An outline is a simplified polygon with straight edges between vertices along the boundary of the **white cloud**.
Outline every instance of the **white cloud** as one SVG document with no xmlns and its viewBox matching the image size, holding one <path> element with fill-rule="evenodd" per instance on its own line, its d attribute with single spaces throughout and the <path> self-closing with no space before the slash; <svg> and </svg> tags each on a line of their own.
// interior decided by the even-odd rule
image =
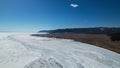
<svg viewBox="0 0 120 68">
<path fill-rule="evenodd" d="M 76 4 L 71 4 L 70 6 L 74 8 L 78 7 L 80 5 Z"/>
</svg>

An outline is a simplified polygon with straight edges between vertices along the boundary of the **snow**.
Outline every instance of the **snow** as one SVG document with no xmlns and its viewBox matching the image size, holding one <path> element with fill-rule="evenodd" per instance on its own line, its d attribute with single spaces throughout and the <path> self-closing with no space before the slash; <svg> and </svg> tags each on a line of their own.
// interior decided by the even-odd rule
<svg viewBox="0 0 120 68">
<path fill-rule="evenodd" d="M 0 33 L 0 68 L 120 68 L 120 54 L 114 52 L 98 47 L 92 45 L 79 42 L 76 42 L 72 40 L 60 39 L 53 38 L 39 37 L 30 36 L 30 33 Z"/>
</svg>

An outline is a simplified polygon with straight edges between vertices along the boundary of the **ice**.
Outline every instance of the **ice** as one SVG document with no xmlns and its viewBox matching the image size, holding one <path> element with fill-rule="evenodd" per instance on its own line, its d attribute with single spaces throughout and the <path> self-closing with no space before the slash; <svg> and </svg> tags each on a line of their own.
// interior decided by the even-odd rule
<svg viewBox="0 0 120 68">
<path fill-rule="evenodd" d="M 63 66 L 52 58 L 50 58 L 47 60 L 46 60 L 42 58 L 41 58 L 39 59 L 38 59 L 25 66 L 25 68 L 63 68 Z"/>
<path fill-rule="evenodd" d="M 79 42 L 76 42 L 72 40 L 62 39 L 51 38 L 41 37 L 30 36 L 31 33 L 0 33 L 0 68 L 120 68 L 120 54 L 107 50 L 103 48 L 97 47 L 92 45 Z"/>
</svg>

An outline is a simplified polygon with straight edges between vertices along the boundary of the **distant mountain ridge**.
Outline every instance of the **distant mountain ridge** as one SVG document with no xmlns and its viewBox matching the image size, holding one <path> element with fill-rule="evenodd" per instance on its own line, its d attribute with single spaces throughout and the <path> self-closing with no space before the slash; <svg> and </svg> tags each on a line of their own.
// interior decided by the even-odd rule
<svg viewBox="0 0 120 68">
<path fill-rule="evenodd" d="M 63 29 L 49 30 L 40 31 L 38 32 L 42 32 L 55 33 L 67 33 L 65 32 L 70 33 L 84 34 L 109 34 L 120 33 L 120 27 L 97 27 L 95 28 L 69 28 Z"/>
<path fill-rule="evenodd" d="M 53 30 L 42 30 L 37 32 L 46 32 L 48 33 Z"/>
</svg>

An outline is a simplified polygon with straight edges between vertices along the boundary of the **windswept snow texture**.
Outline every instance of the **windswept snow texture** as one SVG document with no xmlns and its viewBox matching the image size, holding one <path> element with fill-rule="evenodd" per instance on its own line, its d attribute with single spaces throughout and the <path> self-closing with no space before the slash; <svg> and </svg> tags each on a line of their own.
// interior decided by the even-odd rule
<svg viewBox="0 0 120 68">
<path fill-rule="evenodd" d="M 120 68 L 120 54 L 118 54 L 114 52 L 101 48 L 91 45 L 79 42 L 74 42 L 76 41 L 62 39 L 48 38 L 38 37 L 30 36 L 30 34 L 26 34 L 20 33 L 22 34 L 16 33 L 0 33 L 0 68 Z"/>
</svg>

